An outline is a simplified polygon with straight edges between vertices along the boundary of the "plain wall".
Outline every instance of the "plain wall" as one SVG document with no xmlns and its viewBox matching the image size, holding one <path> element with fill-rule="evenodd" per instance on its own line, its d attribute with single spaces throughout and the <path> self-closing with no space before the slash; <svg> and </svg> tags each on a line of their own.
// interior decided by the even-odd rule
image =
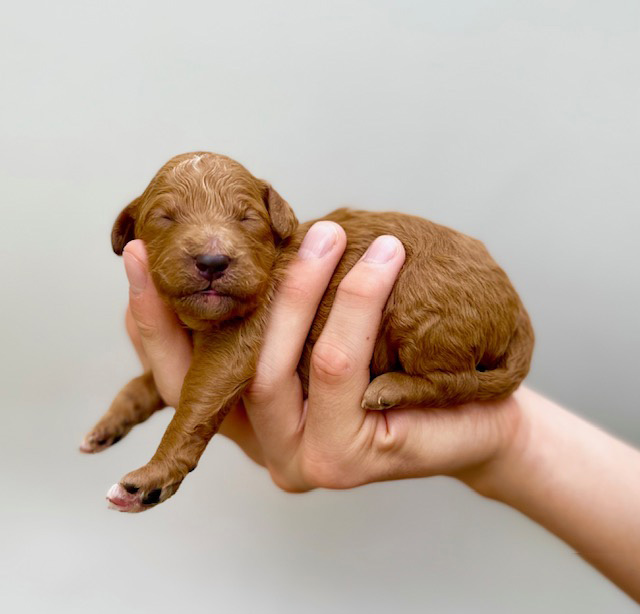
<svg viewBox="0 0 640 614">
<path fill-rule="evenodd" d="M 636 1 L 314 1 L 229 2 L 18 2 L 5 6 L 0 24 L 1 97 L 0 114 L 1 425 L 0 594 L 6 612 L 312 612 L 523 612 L 633 613 L 633 603 L 554 537 L 515 512 L 488 500 L 445 478 L 373 485 L 347 492 L 282 493 L 232 443 L 217 437 L 176 498 L 147 514 L 132 516 L 108 511 L 103 498 L 109 485 L 150 457 L 172 413 L 162 411 L 111 450 L 89 458 L 76 452 L 79 441 L 108 405 L 118 388 L 140 370 L 122 326 L 127 287 L 121 261 L 110 252 L 110 226 L 123 205 L 140 193 L 159 166 L 175 153 L 200 149 L 227 153 L 273 184 L 305 220 L 343 205 L 414 212 L 482 239 L 513 280 L 531 314 L 538 335 L 530 385 L 634 444 L 640 444 L 637 392 L 640 338 L 639 240 L 640 156 L 640 6 Z"/>
</svg>

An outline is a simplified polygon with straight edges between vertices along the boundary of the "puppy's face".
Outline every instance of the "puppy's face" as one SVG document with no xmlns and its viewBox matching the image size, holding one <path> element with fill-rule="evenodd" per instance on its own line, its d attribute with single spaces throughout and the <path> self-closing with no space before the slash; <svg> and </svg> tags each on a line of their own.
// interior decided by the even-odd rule
<svg viewBox="0 0 640 614">
<path fill-rule="evenodd" d="M 298 223 L 289 205 L 266 183 L 254 177 L 238 163 L 224 156 L 201 152 L 176 156 L 161 168 L 142 195 L 125 208 L 116 221 L 112 234 L 113 250 L 120 255 L 129 239 L 139 238 L 145 241 L 154 283 L 169 304 L 185 322 L 202 321 L 220 321 L 243 316 L 253 310 L 267 288 L 278 244 L 292 234 Z"/>
</svg>

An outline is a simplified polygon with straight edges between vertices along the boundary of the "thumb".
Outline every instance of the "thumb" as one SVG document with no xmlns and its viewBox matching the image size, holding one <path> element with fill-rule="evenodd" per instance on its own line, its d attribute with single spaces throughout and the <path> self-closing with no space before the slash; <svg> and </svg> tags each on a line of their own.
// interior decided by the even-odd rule
<svg viewBox="0 0 640 614">
<path fill-rule="evenodd" d="M 189 336 L 173 312 L 162 300 L 158 294 L 149 273 L 147 256 L 144 244 L 141 240 L 135 240 L 128 243 L 123 253 L 125 269 L 130 284 L 129 301 L 130 312 L 139 331 L 143 347 L 153 373 L 156 384 L 161 395 L 167 404 L 177 406 L 183 381 L 191 361 L 192 348 Z"/>
</svg>

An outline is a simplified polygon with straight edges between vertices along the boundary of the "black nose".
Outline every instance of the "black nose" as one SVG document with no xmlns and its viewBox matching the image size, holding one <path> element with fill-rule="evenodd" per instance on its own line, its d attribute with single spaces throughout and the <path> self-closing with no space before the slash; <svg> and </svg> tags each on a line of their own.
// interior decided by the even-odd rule
<svg viewBox="0 0 640 614">
<path fill-rule="evenodd" d="M 221 254 L 199 254 L 195 259 L 197 268 L 201 276 L 210 281 L 221 276 L 222 272 L 228 267 L 230 260 L 228 256 Z"/>
</svg>

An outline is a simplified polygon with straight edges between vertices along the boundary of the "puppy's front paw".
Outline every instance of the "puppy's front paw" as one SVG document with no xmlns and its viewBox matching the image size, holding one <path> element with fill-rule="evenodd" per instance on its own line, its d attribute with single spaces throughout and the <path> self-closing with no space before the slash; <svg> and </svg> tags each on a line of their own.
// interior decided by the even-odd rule
<svg viewBox="0 0 640 614">
<path fill-rule="evenodd" d="M 179 488 L 184 476 L 172 476 L 160 466 L 150 464 L 128 474 L 118 483 L 113 485 L 109 490 L 106 497 L 109 503 L 109 507 L 118 511 L 134 513 L 148 510 L 172 496 Z"/>
<path fill-rule="evenodd" d="M 147 492 L 137 490 L 137 487 L 127 484 L 115 483 L 109 490 L 107 494 L 107 499 L 109 503 L 109 507 L 118 511 L 134 513 L 144 511 L 159 503 L 170 495 L 163 497 L 163 489 L 157 488 Z"/>
</svg>

